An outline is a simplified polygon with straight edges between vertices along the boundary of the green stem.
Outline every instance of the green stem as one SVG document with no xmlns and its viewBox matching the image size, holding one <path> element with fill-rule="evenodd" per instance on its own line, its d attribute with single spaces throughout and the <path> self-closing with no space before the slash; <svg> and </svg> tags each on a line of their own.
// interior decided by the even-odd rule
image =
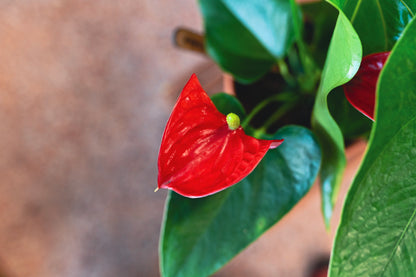
<svg viewBox="0 0 416 277">
<path fill-rule="evenodd" d="M 267 128 L 268 130 L 271 126 L 273 124 L 278 120 L 296 105 L 297 101 L 289 101 L 291 102 L 287 102 L 284 104 L 270 117 L 269 118 L 262 127 L 256 130 L 255 134 L 262 134 L 267 133 Z"/>
<path fill-rule="evenodd" d="M 253 133 L 253 137 L 258 138 L 260 138 L 265 137 L 263 136 L 267 134 L 266 133 L 263 128 L 262 128 L 255 130 Z"/>
<path fill-rule="evenodd" d="M 298 46 L 300 59 L 306 73 L 306 74 L 310 73 L 311 69 L 310 67 L 311 63 L 310 57 L 307 54 L 305 45 L 302 37 L 303 29 L 303 24 L 302 20 L 300 16 L 299 6 L 296 2 L 295 0 L 290 0 L 290 4 L 292 13 L 295 36 L 296 37 L 295 39 Z"/>
<path fill-rule="evenodd" d="M 284 79 L 289 85 L 293 87 L 296 85 L 296 81 L 289 71 L 288 67 L 284 59 L 278 59 L 277 62 L 277 64 L 279 68 L 279 72 Z"/>
<path fill-rule="evenodd" d="M 289 92 L 284 92 L 270 97 L 264 100 L 257 105 L 243 121 L 241 125 L 244 128 L 242 129 L 246 128 L 253 118 L 263 109 L 268 105 L 273 102 L 286 101 L 289 99 L 293 98 L 293 93 Z"/>
<path fill-rule="evenodd" d="M 296 43 L 298 47 L 299 55 L 300 62 L 302 66 L 306 76 L 315 76 L 319 70 L 313 60 L 308 53 L 302 34 L 303 32 L 303 23 L 301 18 L 299 15 L 301 14 L 299 10 L 299 4 L 297 4 L 295 0 L 290 0 L 293 21 L 295 36 Z"/>
</svg>

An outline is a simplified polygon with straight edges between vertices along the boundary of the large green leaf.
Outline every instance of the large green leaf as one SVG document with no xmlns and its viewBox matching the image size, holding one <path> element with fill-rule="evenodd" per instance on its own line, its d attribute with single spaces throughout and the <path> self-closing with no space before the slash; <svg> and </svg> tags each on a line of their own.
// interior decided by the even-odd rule
<svg viewBox="0 0 416 277">
<path fill-rule="evenodd" d="M 363 51 L 364 55 L 377 52 L 388 51 L 391 49 L 416 11 L 416 1 L 412 0 L 351 0 L 347 1 L 339 1 L 344 12 L 351 21 L 361 40 L 363 47 Z"/>
<path fill-rule="evenodd" d="M 295 34 L 293 27 L 292 11 L 291 9 L 290 0 L 260 0 L 256 1 L 244 0 L 237 1 L 231 0 L 199 0 L 200 7 L 204 22 L 205 28 L 205 46 L 208 53 L 225 71 L 229 72 L 239 81 L 244 83 L 253 81 L 258 79 L 270 70 L 271 66 L 280 58 L 284 56 L 289 46 L 293 43 Z"/>
<path fill-rule="evenodd" d="M 416 23 L 414 19 L 407 28 L 398 43 L 394 48 L 381 74 L 378 85 L 378 97 L 375 122 L 372 132 L 368 151 L 359 171 L 348 194 L 334 246 L 330 272 L 332 276 L 416 276 L 416 223 L 415 219 L 416 211 L 416 81 Z"/>
<path fill-rule="evenodd" d="M 312 116 L 312 125 L 315 132 L 322 147 L 323 160 L 320 175 L 322 186 L 322 205 L 325 222 L 328 227 L 333 208 L 342 178 L 346 162 L 344 150 L 344 146 L 343 137 L 340 129 L 328 110 L 327 97 L 332 89 L 345 83 L 351 79 L 359 68 L 361 57 L 361 45 L 358 37 L 347 17 L 340 11 L 331 41 L 322 75 L 321 82 L 317 94 Z"/>
<path fill-rule="evenodd" d="M 219 193 L 204 198 L 194 199 L 186 198 L 170 191 L 166 204 L 160 244 L 160 264 L 162 276 L 207 276 L 215 272 L 285 215 L 308 191 L 316 178 L 319 168 L 321 159 L 319 146 L 311 132 L 305 128 L 297 126 L 288 126 L 278 131 L 273 137 L 278 138 L 284 138 L 284 143 L 276 149 L 270 150 L 252 173 L 241 182 Z M 223 105 L 228 96 L 220 95 Z M 222 112 L 238 111 L 234 105 L 234 109 Z M 218 102 L 218 97 L 214 97 L 214 101 Z"/>
</svg>

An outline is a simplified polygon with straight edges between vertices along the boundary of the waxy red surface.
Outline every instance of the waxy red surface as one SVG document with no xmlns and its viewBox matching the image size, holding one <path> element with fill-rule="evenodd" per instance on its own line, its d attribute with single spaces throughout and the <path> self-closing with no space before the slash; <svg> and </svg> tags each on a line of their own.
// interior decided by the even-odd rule
<svg viewBox="0 0 416 277">
<path fill-rule="evenodd" d="M 345 94 L 348 100 L 356 109 L 374 121 L 374 113 L 377 81 L 380 73 L 387 59 L 390 52 L 383 52 L 369 55 L 364 57 L 362 61 L 359 69 L 351 81 L 347 83 L 343 86 Z"/>
<path fill-rule="evenodd" d="M 181 93 L 169 119 L 163 136 L 158 161 L 159 174 L 158 179 L 158 188 L 170 189 L 184 196 L 191 197 L 203 197 L 220 191 L 237 183 L 249 174 L 258 164 L 270 147 L 275 147 L 281 144 L 283 140 L 262 140 L 246 135 L 241 126 L 235 130 L 230 130 L 226 121 L 226 116 L 219 112 L 211 100 L 202 88 L 195 74 L 193 74 Z"/>
</svg>

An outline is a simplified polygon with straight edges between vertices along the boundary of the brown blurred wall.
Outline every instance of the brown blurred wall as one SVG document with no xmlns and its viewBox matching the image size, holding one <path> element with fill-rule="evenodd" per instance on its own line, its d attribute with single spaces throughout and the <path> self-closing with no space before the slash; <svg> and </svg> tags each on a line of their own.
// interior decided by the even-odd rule
<svg viewBox="0 0 416 277">
<path fill-rule="evenodd" d="M 174 26 L 185 25 L 202 29 L 196 2 L 191 0 L 168 1 L 53 0 L 19 1 L 0 0 L 0 269 L 14 276 L 158 276 L 157 249 L 160 224 L 166 192 L 153 193 L 156 183 L 158 146 L 175 96 L 179 91 L 196 66 L 208 62 L 203 56 L 186 53 L 173 47 L 171 39 Z"/>
</svg>

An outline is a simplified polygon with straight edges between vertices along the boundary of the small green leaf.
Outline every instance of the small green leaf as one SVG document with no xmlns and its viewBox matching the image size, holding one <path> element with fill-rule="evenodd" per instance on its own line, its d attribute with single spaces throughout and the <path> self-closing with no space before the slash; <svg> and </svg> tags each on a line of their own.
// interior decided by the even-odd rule
<svg viewBox="0 0 416 277">
<path fill-rule="evenodd" d="M 270 150 L 251 174 L 242 181 L 232 187 L 221 192 L 204 198 L 192 199 L 183 197 L 170 191 L 166 204 L 160 243 L 160 264 L 162 276 L 166 277 L 171 276 L 208 276 L 215 272 L 278 221 L 307 193 L 316 178 L 319 168 L 321 159 L 319 146 L 311 132 L 305 128 L 297 126 L 291 126 L 280 129 L 272 138 L 284 138 L 284 143 L 277 148 Z M 212 97 L 215 104 L 221 103 L 221 112 L 226 113 L 243 111 L 234 97 L 224 94 L 218 94 Z"/>
<path fill-rule="evenodd" d="M 344 148 L 343 136 L 340 129 L 328 110 L 327 97 L 332 89 L 345 83 L 351 79 L 359 68 L 361 57 L 361 45 L 358 37 L 347 17 L 340 10 L 323 71 L 321 81 L 316 98 L 312 116 L 312 123 L 313 129 L 322 147 L 323 153 L 322 165 L 320 175 L 322 186 L 322 207 L 326 225 L 329 226 L 329 222 L 332 215 L 333 206 L 335 202 L 346 163 Z"/>
<path fill-rule="evenodd" d="M 211 96 L 211 100 L 212 100 L 216 107 L 222 114 L 226 115 L 229 113 L 234 113 L 238 115 L 241 121 L 245 119 L 246 115 L 245 111 L 242 105 L 239 101 L 238 99 L 231 95 L 224 93 L 218 93 Z"/>
<path fill-rule="evenodd" d="M 205 30 L 205 46 L 208 53 L 225 71 L 229 72 L 239 81 L 243 83 L 252 82 L 258 79 L 268 72 L 272 66 L 277 60 L 285 55 L 288 48 L 292 45 L 294 38 L 292 12 L 289 0 L 267 0 L 255 1 L 243 0 L 239 1 L 229 0 L 199 0 L 200 9 L 204 20 Z"/>
<path fill-rule="evenodd" d="M 337 234 L 333 251 L 329 275 L 334 277 L 341 276 L 416 276 L 415 254 L 416 246 L 416 145 L 416 21 L 413 19 L 394 48 L 380 76 L 378 85 L 375 122 L 370 139 L 368 151 L 346 199 L 340 225 Z"/>
</svg>

